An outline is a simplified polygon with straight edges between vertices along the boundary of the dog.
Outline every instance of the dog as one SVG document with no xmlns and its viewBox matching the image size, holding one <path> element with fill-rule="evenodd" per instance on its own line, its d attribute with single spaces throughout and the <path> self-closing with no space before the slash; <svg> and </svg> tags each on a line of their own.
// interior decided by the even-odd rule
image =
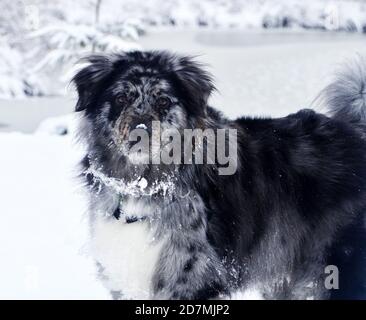
<svg viewBox="0 0 366 320">
<path fill-rule="evenodd" d="M 257 296 L 264 299 L 332 299 L 332 291 L 325 287 L 327 274 L 324 270 L 330 262 L 348 264 L 349 260 L 346 250 L 346 234 L 363 219 L 366 206 L 366 143 L 364 138 L 366 107 L 366 78 L 363 68 L 348 67 L 323 93 L 329 108 L 329 116 L 306 109 L 282 118 L 258 118 L 246 117 L 230 120 L 207 103 L 215 88 L 212 77 L 194 58 L 163 51 L 135 51 L 119 54 L 91 55 L 85 59 L 89 63 L 72 78 L 79 95 L 75 110 L 80 113 L 79 138 L 86 148 L 86 154 L 81 163 L 80 174 L 88 191 L 92 251 L 103 283 L 115 299 L 231 299 L 238 293 L 254 290 Z M 227 130 L 222 139 L 226 152 L 234 146 L 235 170 L 229 174 L 219 174 L 225 167 L 215 155 L 203 163 L 180 162 L 188 150 L 180 146 L 181 154 L 171 163 L 153 163 L 154 156 L 159 155 L 170 140 L 162 135 L 153 138 L 153 122 L 159 123 L 161 131 L 181 133 L 188 129 Z M 159 143 L 154 153 L 150 150 L 144 152 L 133 150 L 138 141 L 128 138 L 135 129 L 148 138 L 147 147 Z M 210 144 L 205 140 L 192 151 L 208 150 Z"/>
</svg>

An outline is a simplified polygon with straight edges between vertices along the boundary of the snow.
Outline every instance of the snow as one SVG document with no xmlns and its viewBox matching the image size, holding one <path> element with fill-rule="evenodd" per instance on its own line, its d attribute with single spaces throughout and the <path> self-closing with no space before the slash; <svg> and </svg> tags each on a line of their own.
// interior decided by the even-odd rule
<svg viewBox="0 0 366 320">
<path fill-rule="evenodd" d="M 29 37 L 36 43 L 41 40 L 42 44 L 33 54 L 38 57 L 41 56 L 36 63 L 30 66 L 33 73 L 38 74 L 43 81 L 42 89 L 47 94 L 56 94 L 60 95 L 65 94 L 65 88 L 72 78 L 77 68 L 77 62 L 83 57 L 94 52 L 121 52 L 142 49 L 135 41 L 138 36 L 132 27 L 123 25 L 113 30 L 92 25 L 76 24 L 74 25 L 63 22 L 61 23 L 56 23 L 51 26 L 47 26 L 31 33 Z M 47 46 L 46 53 L 44 48 L 45 44 Z M 55 78 L 55 73 L 60 76 Z M 59 82 L 56 86 L 55 80 Z M 54 81 L 50 82 L 51 77 Z"/>
<path fill-rule="evenodd" d="M 121 4 L 115 0 L 106 0 L 105 7 L 114 5 L 116 10 L 120 10 L 119 18 L 134 18 L 140 20 L 145 29 L 156 28 L 181 28 L 240 29 L 263 28 L 305 28 L 329 30 L 342 30 L 363 32 L 366 25 L 366 5 L 362 1 L 346 0 L 260 0 L 225 0 L 172 0 L 168 1 L 154 0 L 139 2 L 132 0 L 126 0 Z M 114 19 L 111 15 L 108 19 Z"/>
<path fill-rule="evenodd" d="M 0 228 L 0 255 L 2 259 L 0 270 L 0 299 L 108 299 L 108 295 L 100 283 L 95 280 L 95 268 L 86 246 L 88 234 L 85 212 L 85 201 L 76 181 L 75 165 L 81 157 L 82 151 L 73 146 L 70 136 L 47 135 L 43 134 L 30 135 L 12 132 L 0 134 L 0 147 L 1 151 L 0 166 L 1 219 Z"/>
<path fill-rule="evenodd" d="M 147 130 L 147 126 L 144 124 L 138 124 L 136 127 L 136 129 L 142 129 Z"/>
<path fill-rule="evenodd" d="M 133 181 L 124 181 L 123 179 L 119 179 L 107 176 L 100 170 L 96 167 L 92 163 L 89 169 L 85 171 L 85 174 L 91 173 L 94 177 L 94 181 L 99 181 L 116 192 L 117 194 L 121 194 L 130 195 L 135 197 L 140 196 L 151 196 L 157 194 L 161 194 L 165 196 L 171 196 L 174 192 L 175 188 L 174 177 L 166 176 L 166 181 L 162 181 L 158 180 L 152 182 L 151 186 L 147 190 L 147 180 L 142 177 L 138 177 Z"/>
<path fill-rule="evenodd" d="M 32 81 L 32 77 L 27 74 L 22 63 L 23 59 L 21 53 L 17 50 L 10 46 L 5 40 L 0 38 L 0 98 L 7 99 L 18 97 L 24 97 L 31 94 L 36 95 L 39 93 L 35 87 L 32 88 L 30 84 Z"/>
<path fill-rule="evenodd" d="M 254 287 L 256 286 L 251 286 L 246 289 L 247 290 L 239 291 L 238 291 L 232 294 L 230 297 L 231 300 L 264 300 L 264 298 L 259 288 Z"/>
<path fill-rule="evenodd" d="M 74 114 L 66 114 L 66 115 L 55 117 L 50 117 L 42 121 L 41 123 L 35 131 L 35 134 L 40 135 L 58 135 L 75 134 L 77 130 L 77 116 Z"/>
</svg>

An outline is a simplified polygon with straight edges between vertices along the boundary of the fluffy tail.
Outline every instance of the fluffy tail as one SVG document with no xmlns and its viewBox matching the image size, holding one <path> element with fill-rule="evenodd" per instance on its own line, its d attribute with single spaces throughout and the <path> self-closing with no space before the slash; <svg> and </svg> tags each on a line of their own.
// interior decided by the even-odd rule
<svg viewBox="0 0 366 320">
<path fill-rule="evenodd" d="M 355 123 L 361 122 L 366 124 L 366 57 L 357 56 L 357 58 L 343 66 L 336 74 L 334 82 L 327 86 L 322 93 L 321 96 L 327 107 L 331 116 L 338 119 Z"/>
</svg>

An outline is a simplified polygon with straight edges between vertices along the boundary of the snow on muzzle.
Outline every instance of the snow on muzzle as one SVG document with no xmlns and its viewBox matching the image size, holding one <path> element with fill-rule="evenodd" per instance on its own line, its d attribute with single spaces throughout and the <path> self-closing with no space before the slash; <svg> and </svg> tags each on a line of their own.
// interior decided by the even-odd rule
<svg viewBox="0 0 366 320">
<path fill-rule="evenodd" d="M 115 128 L 115 133 L 120 143 L 128 141 L 128 145 L 131 147 L 139 141 L 140 140 L 134 141 L 129 141 L 130 134 L 132 130 L 137 129 L 144 130 L 148 133 L 149 137 L 151 137 L 152 131 L 152 123 L 153 119 L 150 117 L 139 117 L 137 118 L 128 117 L 124 118 L 120 118 L 116 121 Z"/>
</svg>

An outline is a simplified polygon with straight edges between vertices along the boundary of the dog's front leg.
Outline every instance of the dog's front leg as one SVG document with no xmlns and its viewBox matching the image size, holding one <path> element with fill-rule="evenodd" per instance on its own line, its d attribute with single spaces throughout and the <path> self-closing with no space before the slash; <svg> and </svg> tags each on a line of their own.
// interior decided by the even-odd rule
<svg viewBox="0 0 366 320">
<path fill-rule="evenodd" d="M 207 223 L 205 211 L 205 207 L 202 200 L 199 196 L 176 200 L 169 208 L 162 213 L 162 231 L 167 239 L 163 248 L 153 281 L 154 298 L 159 299 L 204 299 L 215 298 L 221 293 L 225 293 L 226 283 L 226 278 L 223 266 L 215 251 L 209 243 L 206 235 Z"/>
</svg>

